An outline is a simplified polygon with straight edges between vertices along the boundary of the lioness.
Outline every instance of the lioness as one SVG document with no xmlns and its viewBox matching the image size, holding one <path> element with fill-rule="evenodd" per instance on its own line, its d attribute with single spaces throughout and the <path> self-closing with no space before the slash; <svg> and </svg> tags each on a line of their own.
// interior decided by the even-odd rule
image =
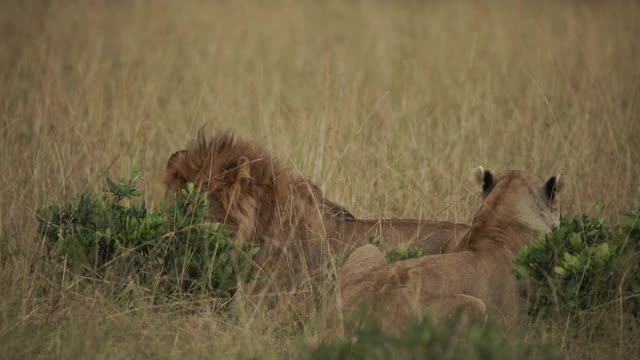
<svg viewBox="0 0 640 360">
<path fill-rule="evenodd" d="M 538 233 L 547 233 L 559 224 L 558 192 L 563 188 L 561 176 L 553 176 L 545 182 L 536 176 L 523 171 L 510 171 L 496 181 L 491 173 L 480 167 L 475 172 L 476 178 L 483 186 L 483 193 L 488 191 L 468 233 L 464 236 L 455 252 L 441 255 L 427 256 L 386 265 L 381 252 L 373 246 L 366 245 L 355 250 L 345 263 L 339 273 L 336 300 L 337 314 L 352 315 L 365 299 L 374 303 L 374 318 L 380 321 L 383 327 L 393 331 L 400 331 L 409 316 L 422 316 L 426 309 L 435 320 L 448 316 L 455 310 L 462 310 L 470 319 L 483 320 L 486 313 L 493 318 L 501 320 L 507 325 L 516 324 L 520 311 L 520 303 L 515 278 L 512 272 L 514 257 L 523 246 L 532 242 Z"/>
<path fill-rule="evenodd" d="M 380 236 L 383 248 L 395 247 L 402 243 L 423 247 L 428 254 L 442 253 L 448 245 L 451 251 L 467 229 L 465 225 L 443 222 L 396 219 L 374 220 L 356 220 L 350 212 L 343 207 L 325 198 L 319 188 L 304 177 L 294 172 L 252 142 L 236 138 L 231 132 L 224 132 L 208 140 L 200 130 L 196 140 L 186 149 L 174 153 L 168 161 L 164 181 L 168 194 L 179 192 L 189 181 L 208 194 L 210 205 L 210 220 L 224 223 L 235 232 L 235 241 L 240 243 L 247 242 L 260 246 L 261 250 L 256 257 L 256 263 L 271 273 L 275 267 L 279 266 L 293 277 L 300 275 L 305 269 L 309 274 L 323 267 L 331 257 L 341 256 L 361 245 L 366 244 L 369 236 Z"/>
</svg>

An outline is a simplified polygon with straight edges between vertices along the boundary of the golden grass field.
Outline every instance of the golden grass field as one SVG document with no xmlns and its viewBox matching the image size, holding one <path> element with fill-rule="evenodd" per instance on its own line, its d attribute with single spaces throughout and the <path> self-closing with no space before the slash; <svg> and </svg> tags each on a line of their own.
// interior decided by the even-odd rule
<svg viewBox="0 0 640 360">
<path fill-rule="evenodd" d="M 100 190 L 105 177 L 127 176 L 136 164 L 143 168 L 145 197 L 153 208 L 164 196 L 160 178 L 170 153 L 186 145 L 203 124 L 209 132 L 229 128 L 266 146 L 273 154 L 319 184 L 328 197 L 342 203 L 358 217 L 408 217 L 469 222 L 479 203 L 478 190 L 469 179 L 471 169 L 480 164 L 498 173 L 513 168 L 527 169 L 543 177 L 564 172 L 568 180 L 562 201 L 564 214 L 602 214 L 614 224 L 624 212 L 640 206 L 640 8 L 639 2 L 551 1 L 428 2 L 424 1 L 168 1 L 10 1 L 0 3 L 0 240 L 23 249 L 25 256 L 0 262 L 0 358 L 117 358 L 150 357 L 172 358 L 252 356 L 286 358 L 294 355 L 301 340 L 316 341 L 319 313 L 301 316 L 284 306 L 271 311 L 249 306 L 228 315 L 217 313 L 213 299 L 157 307 L 140 297 L 123 305 L 108 295 L 108 284 L 88 286 L 56 280 L 36 265 L 39 245 L 35 215 L 36 208 L 65 201 L 85 189 Z M 567 322 L 544 329 L 523 329 L 524 337 L 552 342 L 569 358 L 635 357 L 640 355 L 640 331 L 611 331 L 600 341 L 584 341 L 579 324 Z M 44 296 L 36 289 L 49 288 Z"/>
</svg>

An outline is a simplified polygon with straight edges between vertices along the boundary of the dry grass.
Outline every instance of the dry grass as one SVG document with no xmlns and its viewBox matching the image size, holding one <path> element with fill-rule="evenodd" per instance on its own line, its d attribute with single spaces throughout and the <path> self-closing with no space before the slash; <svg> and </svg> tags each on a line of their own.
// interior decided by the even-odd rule
<svg viewBox="0 0 640 360">
<path fill-rule="evenodd" d="M 127 175 L 135 163 L 143 166 L 147 199 L 154 206 L 163 195 L 158 178 L 171 152 L 185 145 L 203 123 L 211 130 L 231 128 L 266 145 L 272 152 L 318 182 L 330 197 L 344 204 L 360 217 L 418 217 L 468 222 L 477 204 L 476 190 L 468 180 L 469 170 L 480 163 L 497 171 L 517 167 L 546 176 L 562 171 L 571 179 L 563 201 L 565 213 L 600 212 L 615 223 L 623 211 L 640 206 L 640 26 L 640 5 L 636 2 L 472 2 L 468 3 L 353 1 L 186 1 L 14 1 L 2 1 L 0 14 L 0 239 L 24 249 L 25 257 L 0 263 L 0 357 L 128 358 L 145 355 L 171 358 L 274 354 L 285 357 L 294 354 L 299 337 L 314 338 L 317 314 L 301 318 L 287 307 L 266 311 L 247 306 L 232 314 L 221 314 L 207 300 L 158 309 L 141 299 L 126 307 L 113 300 L 101 286 L 85 287 L 51 278 L 35 260 L 39 243 L 36 233 L 35 208 L 67 199 L 84 189 L 100 189 L 103 177 Z M 623 357 L 637 356 L 638 346 L 618 320 L 612 332 L 600 342 L 586 345 L 574 324 L 561 324 L 545 333 L 573 359 L 613 354 Z M 301 319 L 302 329 L 291 324 Z"/>
</svg>

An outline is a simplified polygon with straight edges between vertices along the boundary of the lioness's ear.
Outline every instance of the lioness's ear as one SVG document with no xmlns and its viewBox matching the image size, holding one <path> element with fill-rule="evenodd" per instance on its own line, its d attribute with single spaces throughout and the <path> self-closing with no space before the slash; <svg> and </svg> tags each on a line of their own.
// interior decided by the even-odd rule
<svg viewBox="0 0 640 360">
<path fill-rule="evenodd" d="M 545 191 L 545 195 L 551 203 L 556 197 L 559 191 L 561 191 L 564 185 L 564 177 L 561 175 L 557 175 L 549 178 L 545 184 L 544 191 Z"/>
<path fill-rule="evenodd" d="M 473 174 L 474 179 L 478 184 L 482 185 L 482 192 L 484 196 L 488 195 L 492 189 L 494 185 L 494 178 L 492 173 L 488 170 L 481 166 L 477 167 L 479 168 L 474 169 Z"/>
</svg>

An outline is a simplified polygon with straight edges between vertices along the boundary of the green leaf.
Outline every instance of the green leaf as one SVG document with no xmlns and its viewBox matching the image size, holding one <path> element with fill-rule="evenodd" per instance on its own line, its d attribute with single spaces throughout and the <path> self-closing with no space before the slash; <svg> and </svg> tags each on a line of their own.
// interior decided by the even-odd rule
<svg viewBox="0 0 640 360">
<path fill-rule="evenodd" d="M 109 190 L 113 192 L 117 191 L 118 187 L 110 178 L 106 178 L 106 182 L 109 187 Z"/>
<path fill-rule="evenodd" d="M 516 274 L 522 278 L 528 278 L 529 276 L 529 271 L 526 266 L 522 265 L 516 265 L 515 270 Z"/>
<path fill-rule="evenodd" d="M 570 242 L 573 249 L 576 250 L 580 250 L 583 248 L 583 244 L 582 239 L 579 234 L 575 233 L 573 233 L 570 238 Z"/>
<path fill-rule="evenodd" d="M 379 247 L 381 242 L 380 238 L 375 236 L 369 236 L 368 241 L 368 243 L 373 245 Z"/>
<path fill-rule="evenodd" d="M 247 255 L 248 257 L 252 257 L 257 254 L 260 250 L 260 248 L 259 247 L 256 247 L 252 248 L 252 249 L 248 251 Z"/>
</svg>

